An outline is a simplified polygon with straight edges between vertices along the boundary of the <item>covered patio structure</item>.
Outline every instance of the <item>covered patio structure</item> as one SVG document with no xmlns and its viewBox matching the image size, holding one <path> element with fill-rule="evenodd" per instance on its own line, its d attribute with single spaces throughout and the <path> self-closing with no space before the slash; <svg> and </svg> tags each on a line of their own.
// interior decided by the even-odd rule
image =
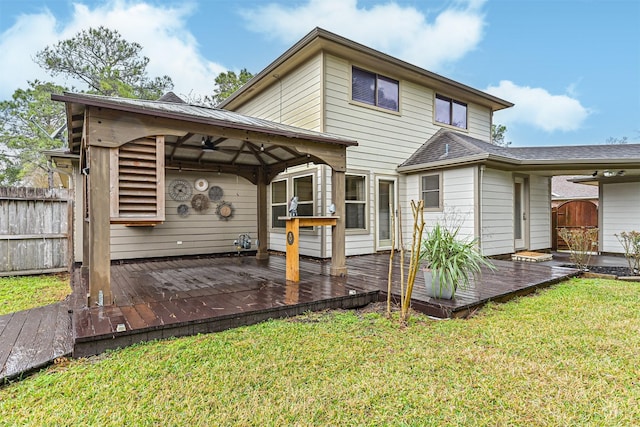
<svg viewBox="0 0 640 427">
<path fill-rule="evenodd" d="M 66 104 L 70 153 L 78 156 L 83 179 L 81 193 L 82 217 L 76 220 L 82 224 L 82 263 L 83 277 L 88 283 L 88 306 L 110 306 L 114 301 L 111 280 L 111 224 L 120 224 L 130 227 L 153 227 L 165 221 L 165 173 L 170 170 L 201 171 L 231 174 L 242 177 L 256 186 L 257 260 L 268 259 L 268 214 L 267 185 L 283 170 L 307 163 L 326 164 L 332 168 L 331 182 L 337 219 L 331 234 L 331 276 L 345 276 L 347 271 L 345 260 L 345 223 L 340 217 L 344 212 L 345 198 L 346 148 L 358 144 L 353 140 L 254 118 L 228 111 L 186 104 L 174 95 L 155 101 L 138 100 L 91 95 L 67 93 L 63 95 L 53 95 L 52 99 Z"/>
</svg>

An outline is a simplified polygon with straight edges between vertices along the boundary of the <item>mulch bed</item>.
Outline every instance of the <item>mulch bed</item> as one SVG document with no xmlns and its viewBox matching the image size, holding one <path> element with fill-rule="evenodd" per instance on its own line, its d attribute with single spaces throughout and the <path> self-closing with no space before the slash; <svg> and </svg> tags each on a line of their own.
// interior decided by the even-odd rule
<svg viewBox="0 0 640 427">
<path fill-rule="evenodd" d="M 611 275 L 618 277 L 622 277 L 638 275 L 636 274 L 628 267 L 610 266 L 591 266 L 588 268 L 588 272 L 593 273 Z M 562 267 L 577 268 L 574 264 L 567 264 Z"/>
</svg>

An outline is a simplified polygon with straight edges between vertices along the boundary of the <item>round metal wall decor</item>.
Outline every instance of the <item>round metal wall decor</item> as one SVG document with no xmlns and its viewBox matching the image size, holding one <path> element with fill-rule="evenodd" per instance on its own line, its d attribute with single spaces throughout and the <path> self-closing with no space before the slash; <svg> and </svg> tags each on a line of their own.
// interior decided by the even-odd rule
<svg viewBox="0 0 640 427">
<path fill-rule="evenodd" d="M 196 180 L 194 185 L 196 190 L 199 191 L 205 191 L 209 188 L 209 184 L 207 180 L 204 178 L 200 178 Z"/>
<path fill-rule="evenodd" d="M 217 216 L 222 220 L 228 220 L 233 217 L 234 211 L 234 209 L 232 205 L 228 202 L 223 201 L 217 205 L 216 212 Z"/>
<path fill-rule="evenodd" d="M 192 208 L 197 212 L 203 212 L 207 210 L 208 210 L 210 203 L 207 197 L 201 194 L 197 194 L 192 198 L 191 203 Z"/>
<path fill-rule="evenodd" d="M 177 208 L 177 212 L 179 216 L 184 218 L 189 216 L 189 206 L 185 204 L 180 204 Z"/>
<path fill-rule="evenodd" d="M 173 200 L 180 201 L 186 201 L 191 197 L 192 193 L 192 188 L 191 184 L 187 181 L 183 179 L 175 179 L 170 182 L 168 190 L 169 195 Z"/>
<path fill-rule="evenodd" d="M 221 199 L 223 195 L 223 190 L 221 187 L 217 186 L 212 186 L 209 190 L 208 194 L 211 201 L 216 201 L 221 200 Z"/>
</svg>

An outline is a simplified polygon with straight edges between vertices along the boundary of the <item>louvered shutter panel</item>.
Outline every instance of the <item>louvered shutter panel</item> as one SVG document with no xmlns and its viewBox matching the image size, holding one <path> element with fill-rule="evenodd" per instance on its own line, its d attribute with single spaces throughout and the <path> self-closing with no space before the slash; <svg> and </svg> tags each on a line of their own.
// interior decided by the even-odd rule
<svg viewBox="0 0 640 427">
<path fill-rule="evenodd" d="M 111 163 L 112 184 L 111 189 L 111 222 L 132 225 L 154 225 L 164 220 L 164 137 L 144 138 L 133 141 L 113 149 Z"/>
</svg>

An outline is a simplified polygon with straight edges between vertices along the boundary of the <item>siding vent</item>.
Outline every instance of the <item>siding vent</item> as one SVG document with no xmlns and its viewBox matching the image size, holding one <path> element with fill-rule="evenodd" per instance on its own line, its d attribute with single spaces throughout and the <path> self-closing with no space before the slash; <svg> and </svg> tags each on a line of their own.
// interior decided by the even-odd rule
<svg viewBox="0 0 640 427">
<path fill-rule="evenodd" d="M 448 157 L 449 153 L 449 143 L 445 144 L 445 150 L 444 154 L 439 157 L 439 159 L 443 159 L 447 157 Z"/>
</svg>

